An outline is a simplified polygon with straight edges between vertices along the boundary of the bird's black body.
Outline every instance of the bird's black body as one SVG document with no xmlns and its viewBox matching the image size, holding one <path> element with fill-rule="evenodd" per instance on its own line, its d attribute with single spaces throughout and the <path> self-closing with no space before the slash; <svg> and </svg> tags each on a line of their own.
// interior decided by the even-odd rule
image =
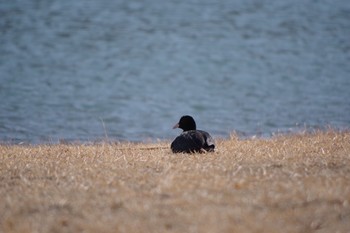
<svg viewBox="0 0 350 233">
<path fill-rule="evenodd" d="M 171 144 L 171 148 L 174 153 L 184 153 L 207 152 L 213 152 L 215 148 L 214 140 L 212 138 L 209 133 L 201 130 L 196 130 L 196 125 L 194 119 L 190 116 L 184 116 L 180 119 L 179 123 L 174 126 L 174 128 L 180 128 L 185 131 L 177 137 L 175 139 Z"/>
</svg>

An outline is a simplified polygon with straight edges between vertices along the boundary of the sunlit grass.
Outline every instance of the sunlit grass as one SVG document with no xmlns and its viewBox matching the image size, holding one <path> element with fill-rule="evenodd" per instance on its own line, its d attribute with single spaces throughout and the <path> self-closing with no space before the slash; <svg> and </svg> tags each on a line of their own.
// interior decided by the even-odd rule
<svg viewBox="0 0 350 233">
<path fill-rule="evenodd" d="M 233 135 L 230 139 L 217 141 L 217 149 L 216 153 L 198 154 L 172 154 L 169 148 L 169 142 L 147 144 L 119 143 L 121 144 L 103 143 L 92 145 L 73 144 L 43 145 L 30 146 L 0 145 L 0 232 L 177 232 L 350 232 L 350 132 L 325 131 L 321 132 L 277 136 L 269 139 L 250 139 L 242 140 Z"/>
</svg>

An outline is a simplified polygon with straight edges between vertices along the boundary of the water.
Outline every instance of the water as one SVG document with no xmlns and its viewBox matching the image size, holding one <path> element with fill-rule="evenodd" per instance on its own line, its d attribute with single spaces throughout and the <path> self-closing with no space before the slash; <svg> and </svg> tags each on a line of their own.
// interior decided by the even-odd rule
<svg viewBox="0 0 350 233">
<path fill-rule="evenodd" d="M 303 128 L 321 128 L 329 126 L 348 130 L 350 122 L 350 2 L 346 0 L 324 0 L 312 1 L 294 0 L 272 1 L 253 0 L 217 1 L 211 0 L 163 1 L 157 0 L 85 1 L 81 0 L 71 1 L 12 0 L 0 2 L 0 141 L 38 143 L 57 142 L 61 140 L 95 141 L 107 137 L 112 140 L 143 141 L 174 138 L 181 131 L 170 129 L 184 113 L 194 115 L 199 128 L 207 130 L 216 137 L 226 137 L 234 131 L 244 135 L 268 135 L 278 132 L 294 131 Z"/>
</svg>

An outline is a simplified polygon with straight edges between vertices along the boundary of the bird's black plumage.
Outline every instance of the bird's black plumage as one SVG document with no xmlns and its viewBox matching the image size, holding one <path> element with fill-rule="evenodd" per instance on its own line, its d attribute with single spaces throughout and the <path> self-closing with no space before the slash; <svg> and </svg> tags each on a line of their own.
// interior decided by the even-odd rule
<svg viewBox="0 0 350 233">
<path fill-rule="evenodd" d="M 171 148 L 174 153 L 188 153 L 203 152 L 207 151 L 210 152 L 214 151 L 215 146 L 214 141 L 210 134 L 204 131 L 200 130 L 196 130 L 196 124 L 194 120 L 191 116 L 185 115 L 187 116 L 182 116 L 179 122 L 172 128 L 179 128 L 183 129 L 183 133 L 178 136 L 171 144 Z"/>
</svg>

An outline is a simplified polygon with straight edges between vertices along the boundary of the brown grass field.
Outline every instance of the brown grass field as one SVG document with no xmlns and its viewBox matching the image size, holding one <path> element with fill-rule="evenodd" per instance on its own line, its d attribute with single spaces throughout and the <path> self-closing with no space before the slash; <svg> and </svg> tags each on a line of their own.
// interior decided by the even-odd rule
<svg viewBox="0 0 350 233">
<path fill-rule="evenodd" d="M 276 136 L 268 139 L 257 138 L 243 139 L 233 136 L 229 139 L 217 140 L 217 149 L 216 153 L 198 154 L 172 154 L 169 148 L 169 142 L 149 143 L 99 143 L 92 145 L 77 144 L 37 145 L 0 145 L 0 232 L 221 232 L 350 232 L 350 132 L 340 132 L 332 130 L 318 132 Z"/>
</svg>

